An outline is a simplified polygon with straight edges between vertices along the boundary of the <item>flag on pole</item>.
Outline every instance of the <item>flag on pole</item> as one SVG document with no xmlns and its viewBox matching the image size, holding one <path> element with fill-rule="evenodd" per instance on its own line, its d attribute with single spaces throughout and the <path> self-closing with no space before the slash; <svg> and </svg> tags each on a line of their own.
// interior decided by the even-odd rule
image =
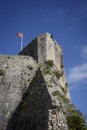
<svg viewBox="0 0 87 130">
<path fill-rule="evenodd" d="M 20 39 L 21 37 L 21 51 L 23 48 L 23 33 L 17 33 L 17 35 Z"/>
<path fill-rule="evenodd" d="M 23 34 L 21 33 L 17 33 L 18 38 L 19 37 L 23 37 Z"/>
</svg>

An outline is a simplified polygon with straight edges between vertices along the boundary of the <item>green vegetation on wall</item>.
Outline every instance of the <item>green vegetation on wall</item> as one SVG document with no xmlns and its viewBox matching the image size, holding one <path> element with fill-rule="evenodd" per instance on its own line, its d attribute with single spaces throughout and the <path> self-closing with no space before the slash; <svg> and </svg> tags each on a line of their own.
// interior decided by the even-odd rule
<svg viewBox="0 0 87 130">
<path fill-rule="evenodd" d="M 43 72 L 46 76 L 47 74 L 51 75 L 51 71 L 49 66 L 48 66 L 44 68 Z"/>
<path fill-rule="evenodd" d="M 46 64 L 52 67 L 53 67 L 54 63 L 53 64 L 53 60 L 49 60 L 45 62 Z"/>
<path fill-rule="evenodd" d="M 62 76 L 64 72 L 62 71 L 57 70 L 53 71 L 53 72 L 58 79 Z"/>
<path fill-rule="evenodd" d="M 57 90 L 55 91 L 53 91 L 52 94 L 53 96 L 57 96 L 64 101 L 64 102 L 69 103 L 69 100 Z"/>
<path fill-rule="evenodd" d="M 87 127 L 81 112 L 76 110 L 73 110 L 71 114 L 67 116 L 67 121 L 69 129 L 70 130 L 87 130 Z"/>
</svg>

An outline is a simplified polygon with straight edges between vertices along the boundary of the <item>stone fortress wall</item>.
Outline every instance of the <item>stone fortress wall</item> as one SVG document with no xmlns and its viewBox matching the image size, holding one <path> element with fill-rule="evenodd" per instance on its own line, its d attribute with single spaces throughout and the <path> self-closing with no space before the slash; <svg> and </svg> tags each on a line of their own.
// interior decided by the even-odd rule
<svg viewBox="0 0 87 130">
<path fill-rule="evenodd" d="M 31 41 L 17 56 L 5 55 L 0 55 L 0 109 L 0 130 L 69 130 L 68 127 L 67 116 L 71 108 L 70 102 L 70 98 L 64 70 L 63 57 L 62 49 L 49 33 L 45 33 L 45 34 L 40 35 Z"/>
<path fill-rule="evenodd" d="M 46 62 L 47 61 L 53 61 L 53 63 L 57 68 L 60 74 L 61 75 L 59 80 L 60 80 L 61 87 L 63 87 L 65 89 L 67 98 L 71 99 L 70 98 L 70 94 L 69 93 L 68 86 L 65 75 L 64 68 L 63 58 L 63 54 L 61 46 L 58 45 L 58 44 L 51 34 L 47 33 L 46 33 L 39 35 L 39 36 L 29 43 L 28 46 L 27 46 L 18 54 L 21 55 L 28 55 L 33 57 L 35 61 L 36 60 L 39 63 L 37 64 L 42 64 Z"/>
<path fill-rule="evenodd" d="M 62 52 L 61 54 L 62 50 L 61 48 L 57 43 L 54 39 L 53 39 L 51 34 L 47 33 L 40 35 L 37 37 L 38 49 L 38 63 L 43 63 L 49 60 L 53 60 L 54 63 L 58 69 L 61 69 L 61 62 L 62 64 L 61 59 Z"/>
</svg>

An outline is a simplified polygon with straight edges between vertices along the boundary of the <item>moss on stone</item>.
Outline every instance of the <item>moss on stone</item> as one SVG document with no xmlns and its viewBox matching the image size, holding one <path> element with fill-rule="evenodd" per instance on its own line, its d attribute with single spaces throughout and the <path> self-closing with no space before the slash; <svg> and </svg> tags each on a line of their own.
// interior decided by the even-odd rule
<svg viewBox="0 0 87 130">
<path fill-rule="evenodd" d="M 62 98 L 63 102 L 65 102 L 69 103 L 69 100 L 57 90 L 55 91 L 53 91 L 52 94 L 54 96 L 58 96 L 61 100 Z"/>
<path fill-rule="evenodd" d="M 63 72 L 56 70 L 54 71 L 53 72 L 58 79 L 63 75 Z"/>
<path fill-rule="evenodd" d="M 59 92 L 56 90 L 57 91 L 53 91 L 52 94 L 54 96 L 59 96 Z"/>
<path fill-rule="evenodd" d="M 55 83 L 53 84 L 58 85 L 54 79 L 52 77 L 49 81 L 51 83 Z"/>
<path fill-rule="evenodd" d="M 65 89 L 61 86 L 62 91 L 65 93 L 66 93 Z"/>
<path fill-rule="evenodd" d="M 53 64 L 53 60 L 49 60 L 45 62 L 46 64 L 52 67 L 53 67 L 54 63 Z"/>
<path fill-rule="evenodd" d="M 48 74 L 51 75 L 51 72 L 50 67 L 45 67 L 43 71 L 44 74 Z"/>
<path fill-rule="evenodd" d="M 48 85 L 48 87 L 52 88 L 52 85 Z"/>
</svg>

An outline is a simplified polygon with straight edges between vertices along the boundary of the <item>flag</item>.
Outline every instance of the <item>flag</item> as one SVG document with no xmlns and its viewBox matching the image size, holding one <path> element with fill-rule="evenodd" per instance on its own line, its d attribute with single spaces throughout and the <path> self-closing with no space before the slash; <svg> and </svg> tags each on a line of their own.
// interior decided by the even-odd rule
<svg viewBox="0 0 87 130">
<path fill-rule="evenodd" d="M 23 34 L 21 33 L 17 33 L 18 38 L 19 37 L 23 37 Z"/>
</svg>

